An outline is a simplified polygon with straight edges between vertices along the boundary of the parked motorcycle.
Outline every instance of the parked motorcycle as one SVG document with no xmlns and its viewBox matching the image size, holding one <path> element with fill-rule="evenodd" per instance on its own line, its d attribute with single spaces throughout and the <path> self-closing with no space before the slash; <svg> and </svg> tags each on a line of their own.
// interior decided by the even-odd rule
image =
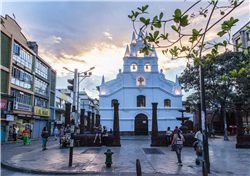
<svg viewBox="0 0 250 176">
<path fill-rule="evenodd" d="M 202 160 L 203 162 L 203 142 L 201 141 L 196 141 L 197 145 L 196 143 L 196 153 L 197 157 L 195 162 L 197 166 L 198 165 L 199 165 Z"/>
</svg>

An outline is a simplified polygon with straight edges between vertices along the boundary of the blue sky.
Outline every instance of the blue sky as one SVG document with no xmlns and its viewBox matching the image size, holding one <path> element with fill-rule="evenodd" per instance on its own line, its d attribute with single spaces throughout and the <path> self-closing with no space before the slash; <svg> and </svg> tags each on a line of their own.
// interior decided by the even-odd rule
<svg viewBox="0 0 250 176">
<path fill-rule="evenodd" d="M 66 88 L 67 80 L 73 76 L 61 67 L 65 66 L 70 69 L 78 68 L 79 71 L 84 71 L 93 66 L 97 67 L 93 71 L 93 76 L 84 80 L 81 84 L 80 89 L 86 88 L 87 93 L 92 97 L 98 97 L 98 92 L 94 88 L 100 84 L 102 75 L 105 75 L 105 80 L 107 81 L 115 78 L 119 69 L 122 69 L 123 59 L 126 47 L 131 41 L 133 29 L 131 20 L 127 17 L 131 12 L 131 10 L 136 10 L 137 8 L 147 4 L 149 5 L 147 18 L 157 15 L 162 11 L 167 19 L 171 18 L 176 8 L 180 8 L 183 11 L 196 1 L 180 1 L 135 1 L 77 1 L 73 2 L 61 1 L 1 1 L 1 16 L 7 14 L 12 17 L 14 12 L 17 22 L 21 27 L 23 33 L 29 41 L 36 41 L 39 46 L 39 55 L 53 67 L 57 72 L 57 88 Z M 174 81 L 176 73 L 178 76 L 185 67 L 187 61 L 184 59 L 180 59 L 172 61 L 161 54 L 161 50 L 157 49 L 159 69 L 163 69 L 167 79 Z M 247 1 L 237 10 L 230 15 L 240 20 L 231 33 L 235 32 L 249 21 L 249 2 Z M 217 25 L 207 36 L 207 40 L 217 40 L 216 35 L 221 25 Z M 204 27 L 204 19 L 197 18 L 190 27 L 197 28 Z M 207 1 L 200 3 L 206 4 Z M 215 18 L 220 17 L 216 14 Z"/>
</svg>

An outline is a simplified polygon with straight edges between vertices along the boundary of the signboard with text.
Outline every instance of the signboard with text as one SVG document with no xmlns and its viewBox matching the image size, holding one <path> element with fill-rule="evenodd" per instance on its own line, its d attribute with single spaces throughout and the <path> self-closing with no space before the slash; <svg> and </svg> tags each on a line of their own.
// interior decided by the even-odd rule
<svg viewBox="0 0 250 176">
<path fill-rule="evenodd" d="M 17 102 L 16 103 L 16 109 L 19 110 L 26 111 L 30 111 L 31 113 L 32 109 L 31 105 L 24 104 Z"/>
<path fill-rule="evenodd" d="M 7 100 L 3 99 L 1 99 L 1 109 L 7 109 Z"/>
<path fill-rule="evenodd" d="M 34 115 L 43 116 L 50 117 L 50 109 L 40 107 L 34 106 Z"/>
</svg>

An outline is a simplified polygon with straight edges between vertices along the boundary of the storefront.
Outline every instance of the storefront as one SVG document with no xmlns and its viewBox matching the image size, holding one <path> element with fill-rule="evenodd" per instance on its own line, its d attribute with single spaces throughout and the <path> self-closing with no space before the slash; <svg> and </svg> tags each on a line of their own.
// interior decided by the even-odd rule
<svg viewBox="0 0 250 176">
<path fill-rule="evenodd" d="M 13 120 L 14 119 L 13 110 L 13 99 L 15 98 L 6 94 L 2 94 L 1 92 L 1 142 L 6 141 L 7 141 L 13 137 L 9 134 L 11 130 L 10 131 L 11 127 L 9 121 Z"/>
<path fill-rule="evenodd" d="M 13 133 L 14 126 L 17 130 L 17 139 L 21 139 L 22 137 L 22 133 L 26 126 L 30 131 L 31 129 L 31 138 L 33 138 L 34 121 L 34 117 L 32 115 L 20 114 L 16 114 L 14 117 L 14 121 L 10 121 L 10 134 L 12 137 Z"/>
<path fill-rule="evenodd" d="M 41 134 L 44 127 L 47 127 L 50 132 L 50 126 L 49 128 L 50 124 L 48 122 L 51 112 L 50 109 L 40 107 L 36 106 L 34 106 L 34 116 L 33 116 L 35 120 L 34 125 L 34 138 L 41 138 Z"/>
</svg>

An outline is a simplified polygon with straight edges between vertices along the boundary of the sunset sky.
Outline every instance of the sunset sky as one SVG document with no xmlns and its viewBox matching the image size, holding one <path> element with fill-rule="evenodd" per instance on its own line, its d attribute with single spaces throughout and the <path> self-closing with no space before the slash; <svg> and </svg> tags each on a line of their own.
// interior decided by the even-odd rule
<svg viewBox="0 0 250 176">
<path fill-rule="evenodd" d="M 98 92 L 94 89 L 101 84 L 102 75 L 105 75 L 105 82 L 114 79 L 119 69 L 122 69 L 123 62 L 123 58 L 127 44 L 131 43 L 133 29 L 132 22 L 128 17 L 133 9 L 135 12 L 137 8 L 147 4 L 149 5 L 147 18 L 151 18 L 163 12 L 165 19 L 170 19 L 174 13 L 175 9 L 178 8 L 184 11 L 196 1 L 156 1 L 124 1 L 77 1 L 73 2 L 61 1 L 27 1 L 23 2 L 15 1 L 1 1 L 1 15 L 4 16 L 7 14 L 12 17 L 14 12 L 17 22 L 21 27 L 23 33 L 29 41 L 36 41 L 39 46 L 39 55 L 57 71 L 57 88 L 66 88 L 67 84 L 67 79 L 72 78 L 72 74 L 63 69 L 64 66 L 73 71 L 76 67 L 80 71 L 84 71 L 94 66 L 93 74 L 90 78 L 86 78 L 81 84 L 80 89 L 86 88 L 87 93 L 94 98 L 98 98 Z M 176 73 L 179 76 L 182 70 L 186 67 L 187 59 L 171 60 L 162 55 L 161 49 L 157 49 L 159 69 L 163 69 L 167 79 L 174 81 Z M 249 13 L 249 1 L 247 1 L 226 18 L 227 20 L 232 16 L 240 20 L 232 30 L 232 34 L 238 30 L 248 22 L 250 18 Z M 198 28 L 205 28 L 206 19 L 198 17 L 192 23 L 189 29 Z M 216 34 L 220 28 L 219 24 L 210 31 L 206 37 L 206 41 L 211 40 L 219 41 Z M 207 0 L 197 6 L 196 10 L 200 8 L 202 4 L 207 4 Z M 221 17 L 218 13 L 212 21 Z M 169 31 L 170 35 L 175 35 L 173 32 Z M 220 3 L 227 3 L 227 1 L 220 1 Z M 169 26 L 173 25 L 170 22 Z"/>
</svg>

